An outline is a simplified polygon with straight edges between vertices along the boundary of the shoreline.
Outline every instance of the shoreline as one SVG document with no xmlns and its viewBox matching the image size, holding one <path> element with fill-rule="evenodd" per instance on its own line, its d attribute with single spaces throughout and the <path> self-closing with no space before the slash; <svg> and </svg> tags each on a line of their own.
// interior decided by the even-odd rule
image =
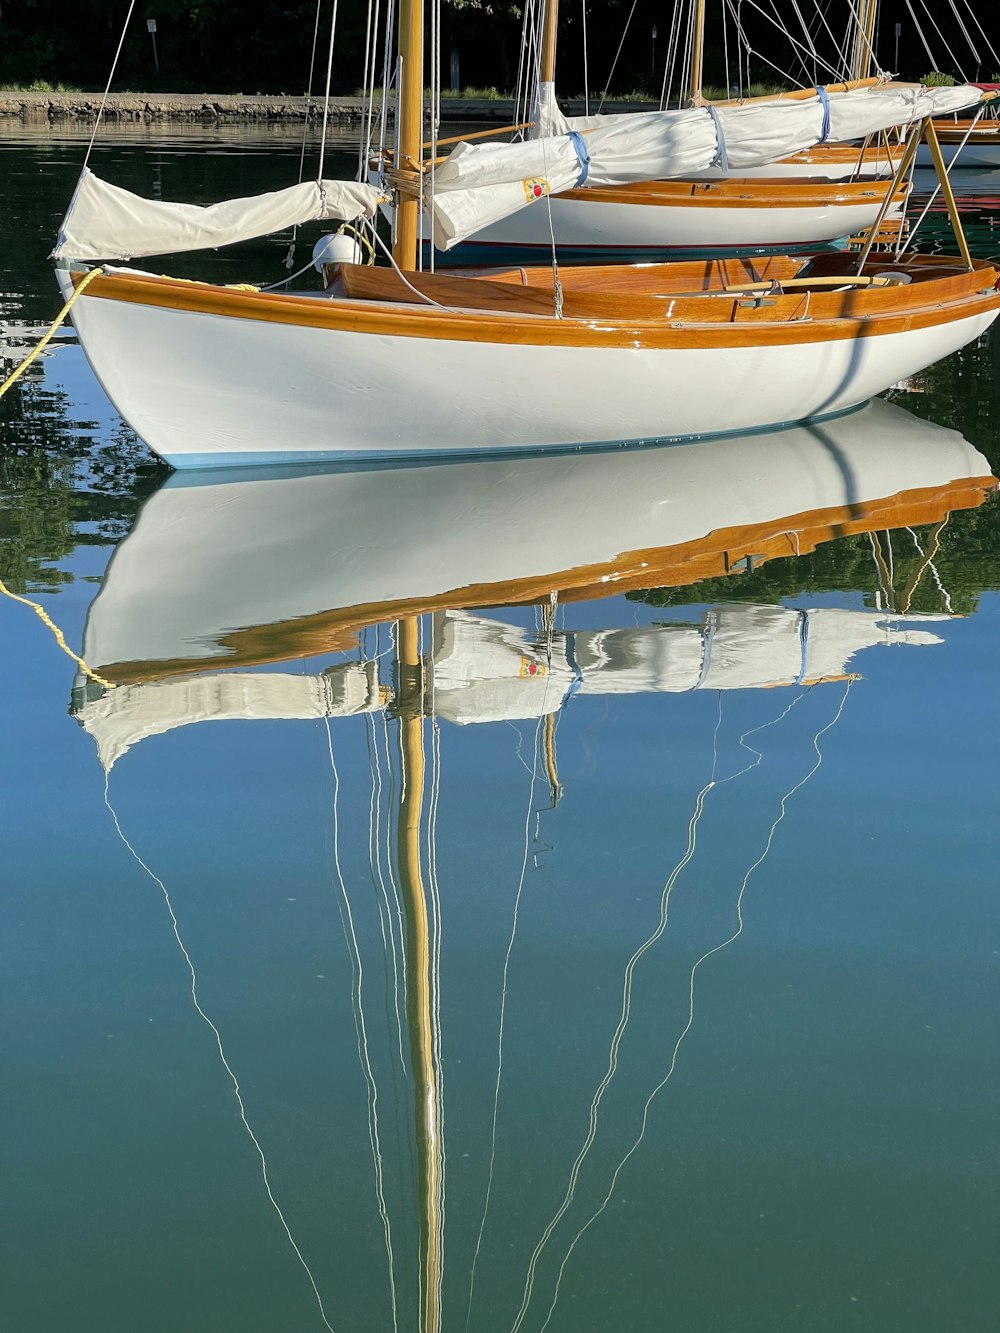
<svg viewBox="0 0 1000 1333">
<path fill-rule="evenodd" d="M 299 96 L 194 93 L 182 94 L 109 93 L 102 120 L 115 123 L 175 121 L 224 124 L 243 123 L 320 123 L 323 114 L 322 101 Z M 100 93 L 16 92 L 0 92 L 0 118 L 18 119 L 26 123 L 62 121 L 94 122 L 101 102 Z M 445 97 L 441 99 L 441 123 L 493 122 L 510 124 L 515 112 L 513 99 L 473 99 Z M 339 124 L 362 122 L 365 101 L 358 96 L 330 98 L 330 121 Z M 614 102 L 615 113 L 658 110 L 658 102 Z M 569 115 L 585 114 L 584 99 L 560 99 L 560 104 Z"/>
</svg>

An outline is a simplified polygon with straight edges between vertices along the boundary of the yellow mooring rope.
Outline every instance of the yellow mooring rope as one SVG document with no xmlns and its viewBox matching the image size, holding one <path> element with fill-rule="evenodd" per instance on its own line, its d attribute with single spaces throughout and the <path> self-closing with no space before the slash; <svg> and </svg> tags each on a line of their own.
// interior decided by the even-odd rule
<svg viewBox="0 0 1000 1333">
<path fill-rule="evenodd" d="M 31 608 L 52 632 L 58 645 L 79 667 L 89 678 L 107 689 L 115 688 L 114 683 L 101 676 L 69 647 L 62 632 L 39 603 L 12 592 L 0 578 L 0 594 Z M 41 352 L 64 321 L 72 307 L 91 281 L 104 271 L 102 267 L 96 267 L 85 275 L 47 332 L 7 379 L 0 386 L 1 398 Z"/>
<path fill-rule="evenodd" d="M 115 689 L 115 683 L 101 676 L 69 647 L 62 632 L 40 604 L 11 591 L 0 578 L 0 594 L 5 596 L 32 609 L 52 632 L 58 645 L 79 667 L 90 679 L 107 689 Z"/>
<path fill-rule="evenodd" d="M 42 351 L 65 320 L 71 309 L 91 281 L 104 272 L 103 267 L 99 266 L 87 272 L 63 307 L 49 329 L 32 350 L 18 365 L 8 378 L 0 386 L 0 399 Z"/>
</svg>

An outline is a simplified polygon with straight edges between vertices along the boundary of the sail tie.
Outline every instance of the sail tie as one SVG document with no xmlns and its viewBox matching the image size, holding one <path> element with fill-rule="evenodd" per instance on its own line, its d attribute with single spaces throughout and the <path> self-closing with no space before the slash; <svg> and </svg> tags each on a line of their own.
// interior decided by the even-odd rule
<svg viewBox="0 0 1000 1333">
<path fill-rule="evenodd" d="M 816 91 L 822 106 L 823 116 L 821 137 L 819 141 L 822 144 L 828 141 L 831 129 L 830 97 L 825 87 L 821 86 L 817 86 Z"/>
<path fill-rule="evenodd" d="M 712 164 L 713 167 L 719 167 L 723 174 L 728 175 L 729 171 L 728 157 L 725 137 L 720 116 L 717 108 L 709 102 L 705 107 L 714 122 L 717 140 L 717 152 Z"/>
<path fill-rule="evenodd" d="M 571 131 L 567 134 L 575 151 L 580 167 L 580 174 L 576 182 L 576 188 L 583 186 L 588 178 L 590 167 L 590 155 L 583 136 L 579 131 Z"/>
</svg>

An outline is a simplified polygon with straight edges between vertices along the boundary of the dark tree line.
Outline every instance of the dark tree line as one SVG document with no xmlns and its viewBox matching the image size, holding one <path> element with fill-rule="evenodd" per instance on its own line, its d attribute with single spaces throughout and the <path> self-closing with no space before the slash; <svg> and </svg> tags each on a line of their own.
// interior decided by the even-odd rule
<svg viewBox="0 0 1000 1333">
<path fill-rule="evenodd" d="M 122 54 L 116 86 L 130 90 L 290 93 L 305 92 L 316 0 L 140 0 Z M 128 6 L 127 0 L 0 0 L 0 82 L 24 86 L 40 81 L 91 90 L 103 88 Z M 630 12 L 632 16 L 609 92 L 659 91 L 674 5 L 664 0 L 612 0 L 588 0 L 586 20 L 590 87 L 604 88 Z M 978 15 L 985 37 L 969 24 L 978 49 L 974 55 L 950 12 L 933 5 L 941 37 L 925 17 L 923 26 L 935 60 L 929 58 L 905 0 L 882 0 L 876 48 L 882 65 L 914 79 L 936 67 L 948 74 L 990 79 L 1000 71 L 989 46 L 1000 49 L 1000 18 L 995 0 L 979 0 Z M 461 85 L 511 90 L 516 78 L 522 7 L 511 0 L 445 0 L 442 39 L 446 86 L 452 50 L 458 53 Z M 340 0 L 335 78 L 337 92 L 351 93 L 361 84 L 367 4 L 360 0 Z M 750 78 L 773 83 L 780 78 L 768 62 L 803 76 L 785 37 L 753 7 L 744 11 L 751 45 Z M 581 91 L 584 82 L 582 0 L 563 0 L 560 21 L 560 86 L 566 94 Z M 717 86 L 726 84 L 727 70 L 720 34 L 711 19 L 722 7 L 710 0 L 706 79 Z M 831 25 L 838 33 L 847 26 L 848 5 L 826 0 Z M 156 19 L 160 76 L 154 70 L 152 41 L 145 20 Z M 324 31 L 331 0 L 323 0 Z M 796 31 L 789 6 L 788 30 Z M 728 77 L 734 78 L 732 49 Z"/>
</svg>

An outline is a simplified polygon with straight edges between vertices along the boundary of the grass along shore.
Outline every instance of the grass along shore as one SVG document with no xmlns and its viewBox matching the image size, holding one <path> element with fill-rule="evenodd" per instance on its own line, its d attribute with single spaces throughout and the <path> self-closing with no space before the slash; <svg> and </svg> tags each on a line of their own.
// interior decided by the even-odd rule
<svg viewBox="0 0 1000 1333">
<path fill-rule="evenodd" d="M 114 92 L 109 94 L 103 116 L 106 121 L 176 121 L 216 123 L 320 121 L 323 113 L 322 100 L 300 96 L 193 93 Z M 28 122 L 71 120 L 90 122 L 96 117 L 101 101 L 101 93 L 68 90 L 40 91 L 33 89 L 0 88 L 0 117 Z M 515 112 L 513 99 L 495 95 L 495 90 L 465 89 L 462 96 L 446 95 L 441 100 L 442 122 L 510 122 Z M 365 102 L 360 95 L 331 98 L 330 118 L 340 123 L 361 121 Z M 614 112 L 655 110 L 659 105 L 655 101 L 614 99 Z M 560 99 L 560 103 L 570 115 L 585 114 L 583 98 Z M 591 112 L 596 111 L 599 98 L 591 96 Z M 494 94 L 490 96 L 471 95 L 481 92 Z"/>
</svg>

